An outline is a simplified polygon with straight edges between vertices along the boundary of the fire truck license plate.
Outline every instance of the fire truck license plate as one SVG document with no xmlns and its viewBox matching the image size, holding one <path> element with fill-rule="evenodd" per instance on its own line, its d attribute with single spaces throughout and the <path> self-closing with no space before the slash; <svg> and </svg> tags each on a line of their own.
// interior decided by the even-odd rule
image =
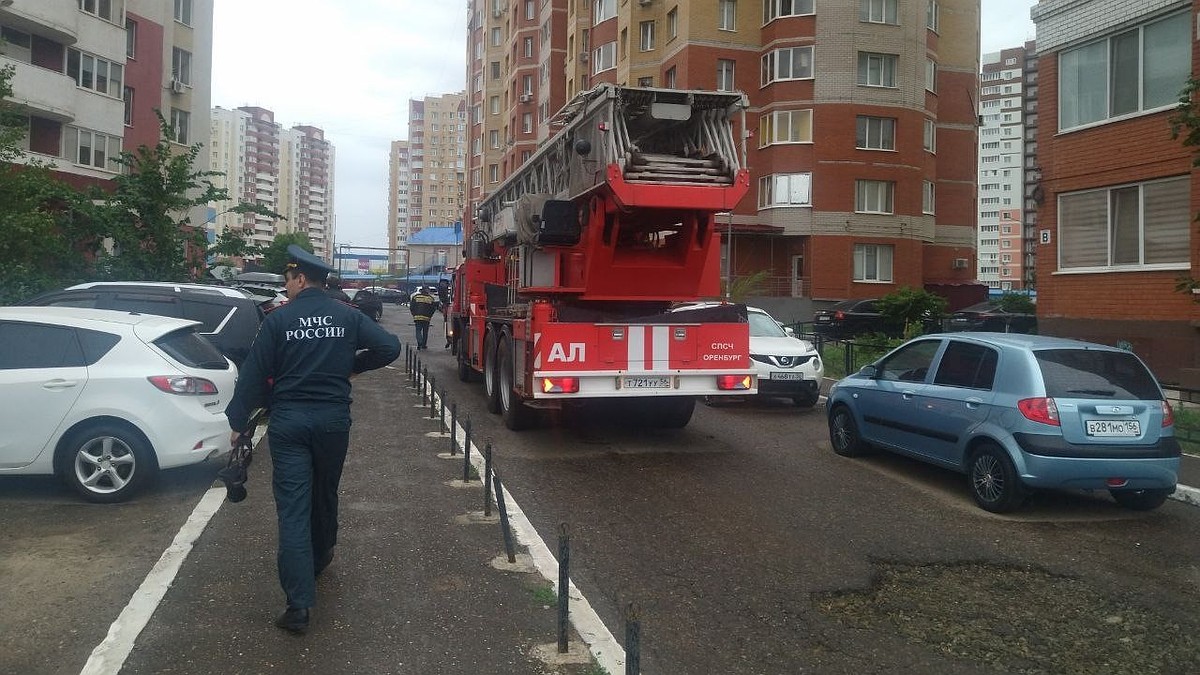
<svg viewBox="0 0 1200 675">
<path fill-rule="evenodd" d="M 640 388 L 645 389 L 671 389 L 671 378 L 668 376 L 658 376 L 654 377 L 623 377 L 623 388 L 634 389 Z"/>
</svg>

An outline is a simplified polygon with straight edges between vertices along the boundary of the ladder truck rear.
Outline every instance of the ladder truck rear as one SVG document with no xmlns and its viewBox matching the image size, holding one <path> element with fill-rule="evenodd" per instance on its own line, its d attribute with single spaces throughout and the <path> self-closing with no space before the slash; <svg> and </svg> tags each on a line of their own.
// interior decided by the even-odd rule
<svg viewBox="0 0 1200 675">
<path fill-rule="evenodd" d="M 711 303 L 690 311 L 684 303 L 721 296 L 721 249 L 717 213 L 730 212 L 749 189 L 749 176 L 745 164 L 745 98 L 742 94 L 625 87 L 605 84 L 576 96 L 555 118 L 561 129 L 544 143 L 524 165 L 481 202 L 464 235 L 465 259 L 456 271 L 449 321 L 461 381 L 483 380 L 489 412 L 500 413 L 510 430 L 535 425 L 538 409 L 577 408 L 605 399 L 636 399 L 636 410 L 654 425 L 676 429 L 688 423 L 698 396 L 745 395 L 758 391 L 749 355 L 749 330 L 743 305 Z"/>
</svg>

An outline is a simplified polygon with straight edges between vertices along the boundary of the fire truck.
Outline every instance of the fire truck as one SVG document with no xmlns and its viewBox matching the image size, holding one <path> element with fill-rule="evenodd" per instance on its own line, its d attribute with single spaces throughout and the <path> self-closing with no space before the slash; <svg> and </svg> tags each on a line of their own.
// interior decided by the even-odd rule
<svg viewBox="0 0 1200 675">
<path fill-rule="evenodd" d="M 721 297 L 720 213 L 729 213 L 749 189 L 749 175 L 745 165 L 745 96 L 733 93 L 625 87 L 603 84 L 572 99 L 551 122 L 559 128 L 518 170 L 480 202 L 464 234 L 465 259 L 455 272 L 449 327 L 461 381 L 484 381 L 489 412 L 502 414 L 507 428 L 518 430 L 537 424 L 539 409 L 583 408 L 605 399 L 626 399 L 651 425 L 679 429 L 690 421 L 697 397 L 754 394 L 758 389 L 749 358 L 749 332 L 744 305 L 711 302 L 689 311 L 686 302 Z"/>
</svg>

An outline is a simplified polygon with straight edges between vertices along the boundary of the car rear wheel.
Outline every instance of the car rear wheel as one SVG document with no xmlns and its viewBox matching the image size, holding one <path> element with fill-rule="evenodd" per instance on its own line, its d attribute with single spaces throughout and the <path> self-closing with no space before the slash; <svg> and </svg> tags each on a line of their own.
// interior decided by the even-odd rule
<svg viewBox="0 0 1200 675">
<path fill-rule="evenodd" d="M 1153 510 L 1161 506 L 1173 491 L 1164 489 L 1146 489 L 1144 490 L 1110 490 L 1110 494 L 1119 505 L 1130 510 L 1145 511 Z"/>
<path fill-rule="evenodd" d="M 1008 454 L 999 447 L 991 443 L 980 445 L 972 454 L 968 466 L 968 484 L 973 498 L 980 507 L 991 512 L 1002 513 L 1013 511 L 1023 505 L 1028 495 L 1027 487 L 1022 483 Z"/>
<path fill-rule="evenodd" d="M 839 405 L 832 410 L 829 420 L 830 441 L 835 453 L 842 456 L 849 457 L 861 456 L 869 452 L 869 447 L 859 434 L 853 415 L 845 405 Z"/>
<path fill-rule="evenodd" d="M 152 451 L 141 435 L 118 424 L 100 423 L 76 431 L 61 448 L 60 465 L 63 479 L 86 500 L 95 503 L 113 503 L 126 500 L 152 480 L 158 468 Z"/>
<path fill-rule="evenodd" d="M 499 396 L 497 360 L 497 339 L 495 330 L 489 330 L 484 340 L 484 375 L 485 391 L 487 396 L 486 409 L 491 413 L 498 413 L 502 410 Z"/>
<path fill-rule="evenodd" d="M 536 411 L 526 406 L 515 391 L 514 366 L 514 350 L 513 341 L 509 333 L 505 332 L 500 337 L 497 355 L 497 368 L 499 376 L 498 387 L 498 395 L 502 414 L 505 426 L 511 430 L 518 431 L 534 427 L 536 420 Z"/>
<path fill-rule="evenodd" d="M 465 342 L 467 338 L 464 334 L 460 334 L 456 341 L 457 346 L 456 353 L 458 379 L 462 382 L 472 382 L 475 378 L 475 373 L 468 360 L 467 351 Z"/>
</svg>

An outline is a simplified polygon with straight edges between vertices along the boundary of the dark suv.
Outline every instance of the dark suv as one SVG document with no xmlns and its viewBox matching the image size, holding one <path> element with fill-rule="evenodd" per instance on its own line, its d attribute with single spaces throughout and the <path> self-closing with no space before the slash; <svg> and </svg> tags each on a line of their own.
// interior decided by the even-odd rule
<svg viewBox="0 0 1200 675">
<path fill-rule="evenodd" d="M 234 288 L 198 284 L 142 282 L 91 282 L 70 287 L 63 290 L 47 292 L 20 303 L 27 306 L 52 306 L 109 309 L 196 320 L 202 324 L 198 330 L 239 367 L 246 356 L 264 315 L 258 304 L 243 292 Z"/>
</svg>

